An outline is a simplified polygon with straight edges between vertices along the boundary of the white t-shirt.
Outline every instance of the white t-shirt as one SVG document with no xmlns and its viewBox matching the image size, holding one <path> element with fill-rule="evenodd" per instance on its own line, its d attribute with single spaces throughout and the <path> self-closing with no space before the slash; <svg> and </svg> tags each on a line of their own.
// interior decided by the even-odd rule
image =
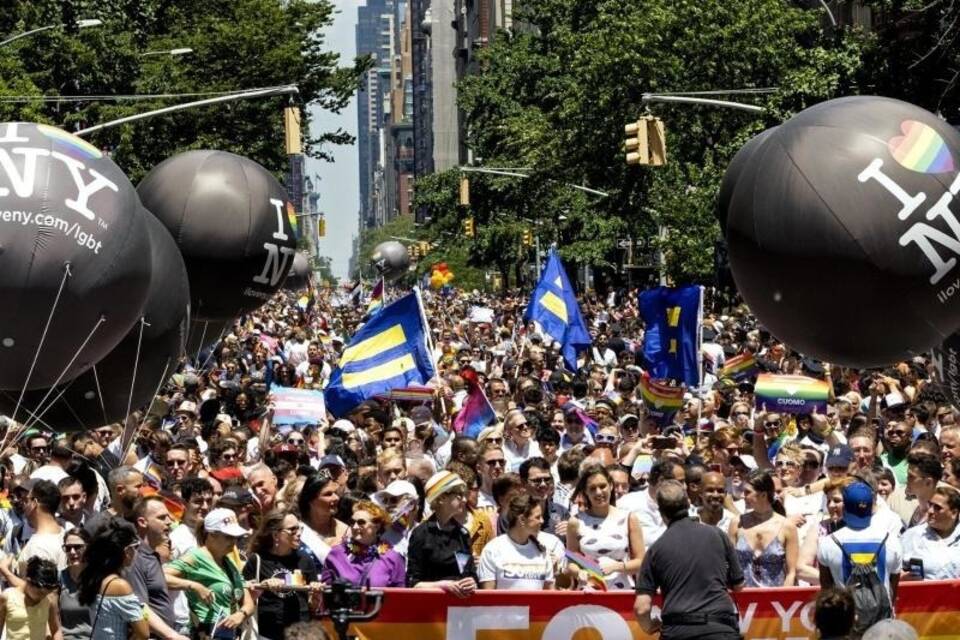
<svg viewBox="0 0 960 640">
<path fill-rule="evenodd" d="M 667 529 L 655 500 L 650 497 L 647 489 L 642 491 L 632 492 L 627 494 L 617 501 L 617 508 L 637 514 L 642 529 L 645 548 L 649 549 L 653 544 Z"/>
<path fill-rule="evenodd" d="M 923 564 L 923 580 L 943 580 L 960 578 L 960 527 L 955 528 L 953 533 L 946 538 L 942 538 L 925 523 L 906 530 L 902 538 L 903 556 L 904 564 L 909 563 L 911 559 L 921 560 Z"/>
<path fill-rule="evenodd" d="M 507 440 L 502 449 L 506 461 L 507 471 L 514 472 L 519 472 L 520 465 L 526 460 L 533 457 L 543 457 L 538 442 L 529 439 L 524 449 L 522 450 L 516 448 L 512 441 Z"/>
<path fill-rule="evenodd" d="M 39 557 L 54 562 L 60 570 L 65 569 L 67 564 L 63 544 L 64 530 L 59 533 L 34 533 L 29 539 L 21 550 L 17 557 L 18 573 L 21 577 L 25 577 L 28 560 L 33 557 Z"/>
<path fill-rule="evenodd" d="M 191 549 L 197 546 L 197 540 L 191 527 L 181 523 L 170 532 L 171 561 L 181 557 Z M 175 595 L 174 600 L 174 615 L 178 626 L 182 627 L 188 624 L 190 620 L 190 609 L 186 591 L 175 590 L 171 589 L 171 594 Z"/>
<path fill-rule="evenodd" d="M 844 586 L 850 575 L 852 565 L 848 557 L 860 562 L 872 561 L 891 598 L 889 576 L 900 574 L 902 562 L 902 547 L 898 536 L 890 535 L 884 523 L 874 519 L 867 528 L 857 530 L 844 527 L 831 536 L 823 536 L 818 543 L 817 559 L 820 565 L 829 567 L 835 585 Z M 834 536 L 843 546 L 843 550 L 833 541 Z M 885 535 L 886 540 L 881 547 Z"/>
<path fill-rule="evenodd" d="M 500 535 L 485 546 L 482 553 L 478 569 L 478 576 L 481 583 L 491 581 L 495 581 L 495 588 L 499 590 L 523 590 L 538 591 L 554 582 L 554 557 L 550 553 L 555 544 L 545 537 L 548 535 L 542 532 L 536 537 L 545 550 L 540 550 L 531 541 L 524 544 L 517 544 L 506 534 Z M 556 537 L 550 536 L 555 541 L 559 542 Z"/>
</svg>

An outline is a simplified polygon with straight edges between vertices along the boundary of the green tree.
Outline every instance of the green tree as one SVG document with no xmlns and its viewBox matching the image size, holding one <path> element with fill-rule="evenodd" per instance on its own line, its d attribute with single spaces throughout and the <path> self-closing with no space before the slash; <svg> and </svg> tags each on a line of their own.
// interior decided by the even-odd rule
<svg viewBox="0 0 960 640">
<path fill-rule="evenodd" d="M 200 99 L 202 94 L 294 83 L 300 89 L 295 103 L 314 103 L 335 112 L 345 107 L 370 63 L 356 59 L 351 66 L 340 67 L 337 53 L 326 51 L 321 29 L 331 23 L 334 9 L 331 1 L 265 0 L 22 0 L 8 3 L 0 17 L 0 33 L 14 34 L 43 25 L 65 25 L 21 39 L 0 49 L 0 96 L 76 95 L 191 94 L 195 96 L 171 99 L 79 101 L 63 100 L 2 103 L 4 118 L 46 122 L 71 130 L 180 102 Z M 282 109 L 288 98 L 276 97 L 195 108 L 92 133 L 87 140 L 111 151 L 114 159 L 135 183 L 153 166 L 177 152 L 198 148 L 218 148 L 250 157 L 282 177 L 287 159 L 283 141 Z M 316 157 L 328 157 L 327 145 L 353 142 L 351 136 L 339 129 L 308 138 L 306 152 Z M 192 47 L 189 56 L 142 56 L 146 52 Z M 100 18 L 103 26 L 79 30 L 74 26 L 78 18 Z M 308 110 L 303 110 L 305 132 L 309 130 Z"/>
<path fill-rule="evenodd" d="M 523 27 L 510 35 L 501 34 L 480 56 L 480 73 L 466 77 L 458 86 L 460 104 L 466 116 L 469 145 L 486 166 L 530 167 L 531 178 L 489 190 L 496 202 L 483 202 L 484 188 L 472 189 L 472 208 L 484 228 L 485 215 L 496 213 L 506 219 L 523 217 L 525 212 L 546 222 L 566 259 L 609 268 L 617 261 L 616 239 L 625 235 L 654 236 L 662 223 L 670 229 L 665 244 L 671 275 L 677 280 L 706 280 L 711 277 L 713 243 L 720 233 L 712 215 L 721 173 L 734 152 L 752 134 L 813 103 L 855 90 L 863 37 L 847 31 L 828 38 L 821 29 L 820 14 L 777 0 L 743 0 L 738 2 L 590 0 L 526 0 L 515 5 L 514 18 Z M 666 121 L 669 167 L 629 167 L 624 162 L 623 125 L 645 111 L 640 99 L 644 92 L 669 92 L 778 87 L 778 92 L 764 98 L 765 116 L 702 107 L 655 105 L 651 109 Z M 491 241 L 485 246 L 482 232 L 475 264 L 512 258 L 500 237 L 502 224 L 488 224 Z M 417 183 L 420 200 L 440 201 L 439 190 L 456 197 L 448 178 Z M 583 184 L 609 193 L 609 197 L 595 199 L 564 184 Z M 447 202 L 432 223 L 447 227 L 454 211 Z M 481 253 L 487 245 L 500 250 L 495 256 Z"/>
</svg>

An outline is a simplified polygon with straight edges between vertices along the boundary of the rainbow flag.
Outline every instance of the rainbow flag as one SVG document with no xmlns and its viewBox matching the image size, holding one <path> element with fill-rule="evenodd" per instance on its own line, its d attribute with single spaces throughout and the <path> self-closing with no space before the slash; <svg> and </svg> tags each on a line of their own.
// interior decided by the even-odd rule
<svg viewBox="0 0 960 640">
<path fill-rule="evenodd" d="M 384 280 L 382 277 L 374 287 L 369 298 L 366 314 L 370 315 L 378 311 L 383 307 L 384 299 Z"/>
<path fill-rule="evenodd" d="M 684 387 L 671 386 L 664 381 L 653 381 L 648 374 L 644 373 L 640 380 L 641 394 L 644 402 L 648 409 L 655 415 L 669 415 L 674 413 L 683 406 Z"/>
<path fill-rule="evenodd" d="M 760 374 L 757 378 L 754 389 L 756 407 L 760 410 L 783 413 L 806 414 L 816 411 L 825 413 L 829 394 L 829 384 L 825 381 L 804 376 L 788 375 Z"/>
<path fill-rule="evenodd" d="M 181 498 L 172 492 L 165 490 L 161 490 L 149 485 L 143 485 L 140 490 L 140 494 L 142 497 L 158 495 L 162 498 L 172 519 L 178 524 L 181 522 L 185 511 L 185 505 Z"/>
<path fill-rule="evenodd" d="M 607 589 L 605 577 L 602 569 L 599 564 L 579 553 L 573 551 L 567 550 L 565 556 L 568 562 L 578 567 L 587 574 L 588 582 L 601 591 L 606 591 Z"/>
<path fill-rule="evenodd" d="M 757 375 L 757 363 L 755 357 L 749 353 L 744 353 L 727 360 L 720 371 L 719 378 L 728 378 L 737 381 L 747 380 L 751 379 Z"/>
<path fill-rule="evenodd" d="M 473 385 L 460 410 L 454 418 L 453 423 L 454 432 L 476 438 L 483 429 L 496 420 L 496 414 L 480 385 Z"/>
</svg>

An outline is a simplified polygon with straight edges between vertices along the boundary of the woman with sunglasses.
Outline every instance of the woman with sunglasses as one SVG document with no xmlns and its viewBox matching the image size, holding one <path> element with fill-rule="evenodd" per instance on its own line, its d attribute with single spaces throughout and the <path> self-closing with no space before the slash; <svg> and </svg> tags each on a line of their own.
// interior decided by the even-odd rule
<svg viewBox="0 0 960 640">
<path fill-rule="evenodd" d="M 474 593 L 477 587 L 477 578 L 469 533 L 463 524 L 466 517 L 467 497 L 467 486 L 460 477 L 449 471 L 441 471 L 432 476 L 425 486 L 426 500 L 433 512 L 432 516 L 414 530 L 410 537 L 406 578 L 408 586 L 415 588 L 439 588 L 458 597 L 464 598 Z"/>
<path fill-rule="evenodd" d="M 79 573 L 78 602 L 88 608 L 91 621 L 90 640 L 125 640 L 129 637 L 138 640 L 145 640 L 149 633 L 146 609 L 134 593 L 131 586 L 122 576 L 123 572 L 133 564 L 140 542 L 136 529 L 128 521 L 118 518 L 113 518 L 106 521 L 97 531 L 88 545 L 84 556 L 86 564 Z"/>
<path fill-rule="evenodd" d="M 24 580 L 0 593 L 0 631 L 4 632 L 7 640 L 62 640 L 63 636 L 55 593 L 59 587 L 57 566 L 51 561 L 35 556 L 28 561 Z"/>
<path fill-rule="evenodd" d="M 292 624 L 309 620 L 311 611 L 310 592 L 287 588 L 291 586 L 311 587 L 313 593 L 319 593 L 322 588 L 313 561 L 300 549 L 301 523 L 295 514 L 273 510 L 265 515 L 259 528 L 252 539 L 249 556 L 243 570 L 243 578 L 254 583 L 253 593 L 257 608 L 258 631 L 260 636 L 268 640 L 282 640 L 285 628 Z"/>
<path fill-rule="evenodd" d="M 169 588 L 186 591 L 191 614 L 191 628 L 193 637 L 232 640 L 238 636 L 239 627 L 256 612 L 252 596 L 246 587 L 239 568 L 233 561 L 238 540 L 251 533 L 239 525 L 236 514 L 227 508 L 219 508 L 209 511 L 196 532 L 199 546 L 167 564 L 163 569 Z"/>
<path fill-rule="evenodd" d="M 81 527 L 72 529 L 64 535 L 63 549 L 67 559 L 67 566 L 60 574 L 61 588 L 59 598 L 60 619 L 64 640 L 88 640 L 91 635 L 91 624 L 89 607 L 79 604 L 79 584 L 81 572 L 85 566 L 84 554 L 90 541 L 90 537 L 86 530 Z"/>
<path fill-rule="evenodd" d="M 798 535 L 796 527 L 785 518 L 782 504 L 776 496 L 776 486 L 770 470 L 758 470 L 751 471 L 744 487 L 744 497 L 747 513 L 734 519 L 730 525 L 729 536 L 734 544 L 746 579 L 746 586 L 755 587 L 795 586 L 798 551 Z"/>
<path fill-rule="evenodd" d="M 389 513 L 369 500 L 362 500 L 353 505 L 349 536 L 331 550 L 325 561 L 322 576 L 324 582 L 331 582 L 338 579 L 347 581 L 354 587 L 363 588 L 404 587 L 406 583 L 405 560 L 383 537 L 390 522 Z"/>
</svg>

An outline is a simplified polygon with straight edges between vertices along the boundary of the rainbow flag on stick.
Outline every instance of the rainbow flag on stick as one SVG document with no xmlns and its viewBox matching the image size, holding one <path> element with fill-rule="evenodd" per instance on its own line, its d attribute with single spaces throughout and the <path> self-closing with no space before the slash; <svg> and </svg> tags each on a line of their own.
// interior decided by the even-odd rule
<svg viewBox="0 0 960 640">
<path fill-rule="evenodd" d="M 606 591 L 607 589 L 605 577 L 602 569 L 599 564 L 579 553 L 567 550 L 565 556 L 568 562 L 578 567 L 587 574 L 588 582 L 600 591 Z"/>
<path fill-rule="evenodd" d="M 678 411 L 683 405 L 684 388 L 679 386 L 671 386 L 665 381 L 652 380 L 647 372 L 640 379 L 641 394 L 649 415 L 662 421 L 668 418 Z"/>
<path fill-rule="evenodd" d="M 738 382 L 751 379 L 756 376 L 758 371 L 756 359 L 751 353 L 744 353 L 727 360 L 720 371 L 719 378 L 728 378 Z"/>
<path fill-rule="evenodd" d="M 756 407 L 760 410 L 773 411 L 782 413 L 807 414 L 816 411 L 825 413 L 829 394 L 829 384 L 825 381 L 803 376 L 787 375 L 761 374 L 757 377 L 754 389 Z"/>
</svg>

